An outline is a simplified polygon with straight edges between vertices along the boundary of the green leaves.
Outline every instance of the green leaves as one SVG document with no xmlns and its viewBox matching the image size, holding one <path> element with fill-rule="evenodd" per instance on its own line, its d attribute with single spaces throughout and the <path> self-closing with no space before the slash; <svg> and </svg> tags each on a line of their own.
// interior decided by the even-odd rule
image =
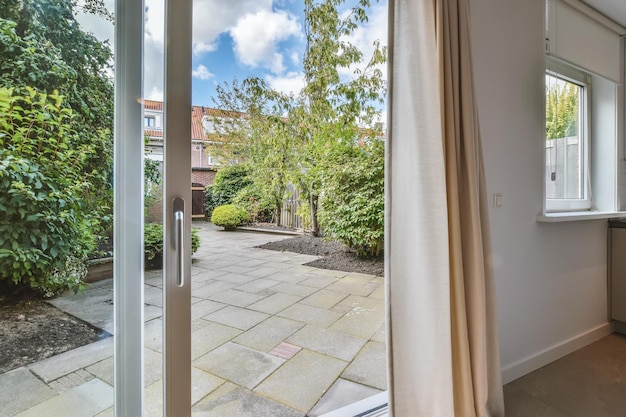
<svg viewBox="0 0 626 417">
<path fill-rule="evenodd" d="M 211 222 L 216 225 L 224 227 L 227 230 L 234 230 L 236 226 L 247 221 L 248 219 L 248 215 L 245 209 L 231 204 L 215 207 L 211 216 Z"/>
<path fill-rule="evenodd" d="M 579 125 L 579 113 L 580 87 L 574 84 L 550 75 L 546 75 L 547 84 L 546 89 L 546 140 L 577 136 Z"/>
<path fill-rule="evenodd" d="M 4 113 L 10 107 L 12 120 L 0 117 L 0 127 L 7 135 L 0 134 L 0 147 L 20 153 L 37 152 L 51 164 L 71 164 L 75 161 L 82 166 L 82 177 L 92 185 L 84 189 L 84 202 L 97 219 L 110 219 L 112 204 L 112 193 L 110 181 L 112 170 L 113 86 L 109 76 L 112 66 L 112 52 L 107 43 L 101 43 L 92 35 L 81 30 L 74 16 L 75 8 L 109 18 L 101 0 L 88 0 L 79 4 L 73 0 L 5 0 L 0 7 L 0 87 L 6 87 L 4 95 L 17 96 L 19 103 L 0 97 L 0 112 Z M 105 222 L 97 222 L 92 225 L 96 234 L 105 234 L 112 225 Z M 41 137 L 38 143 L 25 143 L 21 137 Z M 7 136 L 22 144 L 7 145 Z M 32 117 L 27 114 L 33 106 L 39 109 Z M 58 140 L 63 136 L 71 137 L 70 141 Z M 32 121 L 32 125 L 24 125 L 24 120 Z"/>
<path fill-rule="evenodd" d="M 62 100 L 59 96 L 53 97 L 28 89 L 26 95 L 21 95 L 10 89 L 0 88 L 0 131 L 5 147 L 0 150 L 0 239 L 0 279 L 10 280 L 16 284 L 26 284 L 49 296 L 62 289 L 79 287 L 84 275 L 84 261 L 94 246 L 93 226 L 98 224 L 97 214 L 85 209 L 84 194 L 90 189 L 89 174 L 85 174 L 83 160 L 79 155 L 93 151 L 91 144 L 76 145 L 79 141 L 78 134 L 70 124 L 72 112 L 62 108 Z"/>
<path fill-rule="evenodd" d="M 354 250 L 358 256 L 368 257 L 380 255 L 383 249 L 384 231 L 384 141 L 378 138 L 371 138 L 362 141 L 360 145 L 336 155 L 334 160 L 328 162 L 339 168 L 333 171 L 327 170 L 324 179 L 325 184 L 320 219 L 326 233 L 345 244 Z"/>
</svg>

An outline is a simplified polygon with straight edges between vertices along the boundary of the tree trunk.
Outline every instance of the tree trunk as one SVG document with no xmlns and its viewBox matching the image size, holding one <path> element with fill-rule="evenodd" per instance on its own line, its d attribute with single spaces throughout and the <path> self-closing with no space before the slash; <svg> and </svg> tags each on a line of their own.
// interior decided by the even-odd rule
<svg viewBox="0 0 626 417">
<path fill-rule="evenodd" d="M 282 205 L 281 203 L 277 203 L 276 206 L 276 217 L 275 215 L 276 221 L 276 226 L 281 226 L 282 214 Z"/>
<path fill-rule="evenodd" d="M 311 194 L 309 201 L 311 213 L 311 232 L 313 236 L 319 236 L 319 227 L 317 215 L 318 211 L 318 206 L 319 196 Z"/>
</svg>

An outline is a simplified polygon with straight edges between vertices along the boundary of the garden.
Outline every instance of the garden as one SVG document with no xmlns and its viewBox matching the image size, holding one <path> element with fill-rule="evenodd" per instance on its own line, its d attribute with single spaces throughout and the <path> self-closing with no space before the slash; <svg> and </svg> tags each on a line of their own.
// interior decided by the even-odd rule
<svg viewBox="0 0 626 417">
<path fill-rule="evenodd" d="M 113 230 L 113 113 L 112 52 L 108 44 L 81 30 L 75 19 L 77 8 L 112 19 L 99 1 L 86 1 L 83 7 L 70 0 L 8 0 L 0 5 L 0 213 L 0 338 L 6 346 L 26 345 L 48 356 L 107 335 L 83 323 L 58 314 L 42 300 L 68 290 L 83 291 L 90 259 L 110 256 Z M 386 49 L 377 43 L 369 58 L 345 40 L 366 18 L 364 0 L 347 15 L 338 12 L 343 1 L 332 0 L 320 1 L 304 0 L 308 46 L 302 61 L 307 83 L 297 95 L 278 91 L 256 76 L 218 86 L 214 106 L 227 111 L 230 117 L 215 116 L 213 133 L 207 133 L 210 153 L 221 162 L 214 183 L 206 188 L 206 208 L 211 221 L 229 231 L 245 224 L 274 224 L 280 227 L 285 199 L 295 199 L 303 235 L 270 244 L 267 249 L 291 251 L 324 256 L 315 267 L 381 274 L 384 230 L 384 139 L 378 119 L 387 88 L 380 68 L 386 61 Z M 157 224 L 145 224 L 145 262 L 157 267 L 162 248 L 162 227 Z M 153 201 L 161 180 L 158 168 L 146 158 L 146 205 Z M 63 347 L 43 347 L 41 340 L 68 341 Z M 27 361 L 34 359 L 36 351 L 16 354 Z M 194 250 L 201 244 L 196 234 L 191 236 Z M 8 334 L 17 336 L 18 328 L 26 339 L 9 339 Z M 8 356 L 11 348 L 1 348 L 0 357 Z M 341 75 L 353 70 L 350 78 Z"/>
</svg>

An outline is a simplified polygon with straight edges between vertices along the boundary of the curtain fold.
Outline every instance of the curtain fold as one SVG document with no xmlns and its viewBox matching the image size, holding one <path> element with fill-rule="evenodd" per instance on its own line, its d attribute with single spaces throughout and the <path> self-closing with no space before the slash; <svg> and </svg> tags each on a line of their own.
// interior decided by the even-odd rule
<svg viewBox="0 0 626 417">
<path fill-rule="evenodd" d="M 386 233 L 387 295 L 390 409 L 393 416 L 428 416 L 493 417 L 504 416 L 495 316 L 492 273 L 489 264 L 490 246 L 480 138 L 472 79 L 467 0 L 391 0 L 390 5 L 390 45 L 389 128 L 387 155 L 386 211 L 388 224 Z"/>
</svg>

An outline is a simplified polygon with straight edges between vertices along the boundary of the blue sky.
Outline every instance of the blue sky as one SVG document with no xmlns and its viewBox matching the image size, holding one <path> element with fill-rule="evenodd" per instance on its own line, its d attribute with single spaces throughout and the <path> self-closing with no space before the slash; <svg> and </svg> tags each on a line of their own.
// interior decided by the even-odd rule
<svg viewBox="0 0 626 417">
<path fill-rule="evenodd" d="M 217 84 L 233 81 L 234 76 L 240 80 L 252 75 L 263 78 L 276 89 L 287 92 L 298 91 L 302 86 L 301 62 L 305 44 L 303 24 L 303 0 L 194 0 L 193 57 L 193 105 L 215 106 L 212 99 Z M 160 100 L 163 96 L 163 0 L 145 0 L 146 9 L 145 32 L 145 62 L 144 89 L 146 98 Z M 370 10 L 368 24 L 354 33 L 349 40 L 367 54 L 372 50 L 372 43 L 377 39 L 386 44 L 387 5 L 386 0 L 377 3 Z M 113 26 L 94 16 L 79 16 L 79 20 L 85 29 L 91 31 L 100 39 L 111 39 L 113 32 Z M 113 0 L 106 0 L 107 6 L 113 7 Z M 346 8 L 352 5 L 352 1 L 348 0 Z M 351 76 L 347 71 L 345 77 Z"/>
</svg>

